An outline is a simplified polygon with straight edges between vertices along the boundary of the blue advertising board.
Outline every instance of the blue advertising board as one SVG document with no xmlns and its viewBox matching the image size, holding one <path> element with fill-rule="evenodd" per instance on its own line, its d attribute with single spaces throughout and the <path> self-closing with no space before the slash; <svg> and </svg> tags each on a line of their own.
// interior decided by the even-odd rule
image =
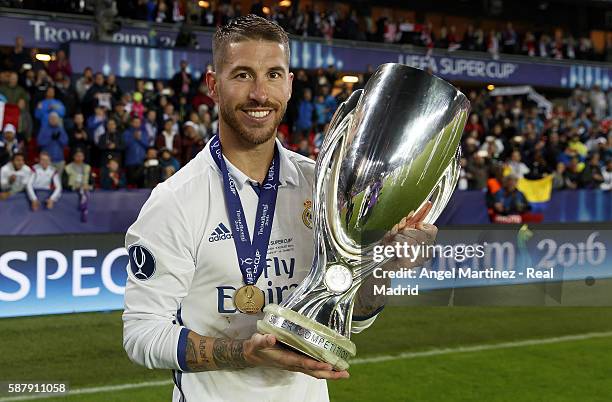
<svg viewBox="0 0 612 402">
<path fill-rule="evenodd" d="M 563 226 L 537 225 L 529 227 L 483 225 L 466 228 L 441 228 L 435 245 L 441 252 L 434 256 L 427 269 L 413 270 L 415 278 L 393 279 L 392 286 L 419 286 L 422 293 L 433 290 L 472 288 L 491 289 L 503 285 L 517 285 L 529 283 L 564 283 L 575 281 L 587 284 L 578 292 L 589 293 L 596 282 L 612 278 L 612 226 L 608 224 L 568 225 Z M 124 290 L 127 274 L 128 256 L 123 246 L 124 234 L 83 234 L 79 235 L 33 236 L 0 236 L 0 317 L 7 317 L 123 309 Z M 268 263 L 270 269 L 275 263 L 271 258 Z M 612 303 L 610 292 L 607 302 Z"/>
<path fill-rule="evenodd" d="M 127 274 L 126 268 L 128 263 L 127 253 L 123 245 L 124 234 L 33 236 L 0 236 L 0 317 L 21 316 L 77 312 L 114 310 L 123 308 L 123 297 Z"/>
</svg>

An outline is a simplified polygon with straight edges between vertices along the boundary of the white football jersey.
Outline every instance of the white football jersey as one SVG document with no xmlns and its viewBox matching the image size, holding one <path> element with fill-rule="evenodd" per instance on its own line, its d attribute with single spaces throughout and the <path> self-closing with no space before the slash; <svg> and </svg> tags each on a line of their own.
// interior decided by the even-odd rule
<svg viewBox="0 0 612 402">
<path fill-rule="evenodd" d="M 186 335 L 190 329 L 204 336 L 246 339 L 256 332 L 256 321 L 264 315 L 246 315 L 236 310 L 233 301 L 234 291 L 243 285 L 225 203 L 222 176 L 210 153 L 210 142 L 195 158 L 169 179 L 156 187 L 140 212 L 137 220 L 127 231 L 126 244 L 130 258 L 125 296 L 124 329 L 124 346 L 131 360 L 150 368 L 173 369 L 175 386 L 172 401 L 328 401 L 326 382 L 303 374 L 270 368 L 256 368 L 189 373 L 185 363 Z M 280 183 L 265 269 L 255 284 L 265 293 L 265 303 L 281 303 L 304 278 L 310 269 L 313 256 L 313 238 L 311 208 L 314 167 L 314 161 L 285 149 L 277 142 L 280 153 Z M 257 184 L 226 160 L 229 172 L 235 181 L 243 207 L 249 231 L 252 237 L 258 197 L 251 184 Z M 353 323 L 353 330 L 357 332 L 373 323 L 373 319 Z"/>
<path fill-rule="evenodd" d="M 29 166 L 25 165 L 19 170 L 15 170 L 12 162 L 9 162 L 0 168 L 0 191 L 7 191 L 13 193 L 17 193 L 23 191 L 33 172 Z M 16 180 L 12 183 L 10 183 L 9 178 L 14 175 Z"/>
</svg>

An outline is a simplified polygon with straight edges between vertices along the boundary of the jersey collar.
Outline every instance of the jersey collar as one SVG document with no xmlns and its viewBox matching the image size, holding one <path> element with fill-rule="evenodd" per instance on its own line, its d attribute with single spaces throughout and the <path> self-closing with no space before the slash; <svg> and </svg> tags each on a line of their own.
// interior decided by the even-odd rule
<svg viewBox="0 0 612 402">
<path fill-rule="evenodd" d="M 289 156 L 290 151 L 283 147 L 280 141 L 277 138 L 275 141 L 280 153 L 280 176 L 279 178 L 281 186 L 290 185 L 299 185 L 299 174 L 295 165 L 291 160 Z M 257 182 L 249 177 L 237 168 L 224 157 L 228 170 L 229 174 L 233 177 L 239 189 L 241 190 L 243 185 L 249 183 L 257 186 Z M 221 173 L 218 167 L 212 158 L 210 151 L 210 139 L 203 152 L 207 162 L 209 164 L 221 175 Z"/>
</svg>

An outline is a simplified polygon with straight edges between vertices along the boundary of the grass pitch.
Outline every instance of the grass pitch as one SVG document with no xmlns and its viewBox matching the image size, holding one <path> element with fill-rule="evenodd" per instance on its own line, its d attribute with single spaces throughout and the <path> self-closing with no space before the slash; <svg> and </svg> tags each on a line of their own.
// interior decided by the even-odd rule
<svg viewBox="0 0 612 402">
<path fill-rule="evenodd" d="M 451 352 L 430 356 L 415 356 L 394 360 L 356 364 L 351 367 L 349 380 L 329 383 L 331 401 L 610 401 L 612 392 L 612 336 L 552 343 L 465 352 Z M 172 379 L 168 370 L 147 370 L 131 363 L 124 354 L 122 346 L 122 324 L 119 312 L 0 319 L 0 381 L 69 381 L 72 389 L 139 383 Z M 359 358 L 469 346 L 558 337 L 568 335 L 612 331 L 612 308 L 562 307 L 488 307 L 388 307 L 371 329 L 353 337 L 357 345 Z M 141 388 L 43 399 L 46 401 L 166 402 L 170 400 L 172 386 L 168 384 Z"/>
</svg>

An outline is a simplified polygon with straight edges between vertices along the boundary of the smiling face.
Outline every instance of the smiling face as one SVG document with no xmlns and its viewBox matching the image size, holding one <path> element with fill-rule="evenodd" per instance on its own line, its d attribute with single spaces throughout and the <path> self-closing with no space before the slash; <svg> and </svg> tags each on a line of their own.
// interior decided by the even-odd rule
<svg viewBox="0 0 612 402">
<path fill-rule="evenodd" d="M 262 144 L 273 138 L 285 112 L 291 93 L 293 74 L 289 72 L 288 60 L 286 49 L 281 43 L 265 40 L 246 40 L 238 42 L 228 43 L 224 49 L 222 62 L 218 63 L 217 72 L 207 72 L 207 83 L 210 94 L 219 106 L 221 127 L 224 133 L 239 137 L 245 142 L 254 145 Z"/>
</svg>

